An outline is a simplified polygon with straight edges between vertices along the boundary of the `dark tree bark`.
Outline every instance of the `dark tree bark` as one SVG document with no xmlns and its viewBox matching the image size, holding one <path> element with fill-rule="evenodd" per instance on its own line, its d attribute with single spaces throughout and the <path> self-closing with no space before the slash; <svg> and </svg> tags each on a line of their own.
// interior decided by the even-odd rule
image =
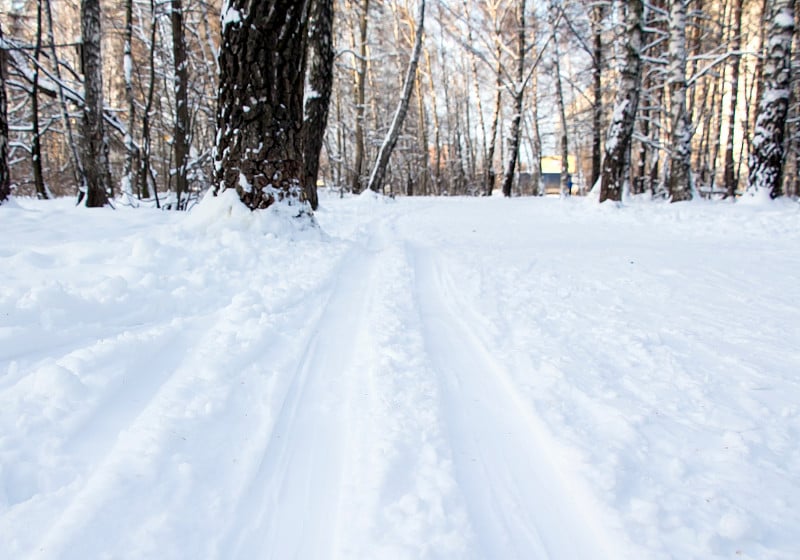
<svg viewBox="0 0 800 560">
<path fill-rule="evenodd" d="M 607 200 L 621 201 L 625 179 L 626 160 L 631 148 L 636 113 L 638 107 L 641 82 L 641 55 L 643 28 L 642 22 L 643 10 L 643 0 L 629 0 L 627 8 L 628 12 L 626 19 L 627 35 L 625 64 L 620 77 L 619 90 L 608 134 L 601 175 L 600 202 Z"/>
<path fill-rule="evenodd" d="M 243 203 L 251 209 L 266 208 L 278 201 L 301 204 L 305 202 L 303 154 L 303 103 L 308 4 L 294 0 L 267 0 L 259 2 L 244 0 L 231 0 L 222 16 L 222 39 L 219 58 L 220 78 L 218 98 L 216 159 L 217 179 L 216 190 L 235 189 Z"/>
<path fill-rule="evenodd" d="M 784 158 L 784 141 L 785 129 L 791 83 L 791 47 L 794 28 L 794 0 L 773 0 L 770 4 L 768 38 L 766 56 L 763 62 L 763 86 L 750 153 L 750 168 L 747 192 L 752 195 L 763 192 L 773 199 L 782 195 L 782 177 Z"/>
<path fill-rule="evenodd" d="M 308 53 L 308 83 L 311 89 L 306 95 L 305 105 L 304 140 L 305 189 L 307 198 L 314 210 L 318 208 L 318 198 L 316 185 L 318 174 L 319 162 L 328 116 L 333 80 L 333 64 L 334 60 L 333 39 L 333 27 L 334 9 L 333 0 L 312 0 L 309 14 Z"/>
<path fill-rule="evenodd" d="M 83 135 L 82 142 L 84 169 L 86 177 L 86 207 L 107 206 L 112 190 L 109 163 L 109 152 L 103 118 L 103 93 L 101 35 L 101 16 L 99 0 L 82 0 L 81 6 L 83 47 L 81 52 L 84 77 L 85 105 L 83 111 Z"/>
<path fill-rule="evenodd" d="M 408 108 L 417 70 L 418 63 L 421 51 L 424 25 L 425 0 L 419 0 L 419 5 L 416 23 L 415 41 L 403 87 L 403 92 L 388 133 L 381 147 L 370 177 L 368 188 L 375 192 L 382 191 L 389 159 L 399 136 Z"/>
<path fill-rule="evenodd" d="M 171 23 L 174 69 L 174 86 L 176 109 L 174 128 L 174 146 L 175 174 L 176 210 L 185 209 L 187 201 L 183 197 L 188 192 L 187 171 L 189 151 L 189 139 L 190 127 L 187 88 L 188 90 L 188 66 L 183 27 L 183 15 L 182 0 L 171 0 Z"/>
<path fill-rule="evenodd" d="M 6 70 L 5 51 L 0 48 L 0 204 L 9 198 L 10 194 L 10 173 L 8 161 L 8 135 L 7 104 L 5 83 L 6 81 Z M 3 44 L 3 37 L 2 26 L 0 23 L 0 44 Z"/>
</svg>

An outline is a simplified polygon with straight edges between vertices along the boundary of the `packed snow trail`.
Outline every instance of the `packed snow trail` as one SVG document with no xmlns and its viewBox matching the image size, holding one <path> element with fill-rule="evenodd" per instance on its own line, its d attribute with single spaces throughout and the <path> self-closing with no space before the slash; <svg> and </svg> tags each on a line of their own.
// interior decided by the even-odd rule
<svg viewBox="0 0 800 560">
<path fill-rule="evenodd" d="M 367 195 L 343 200 L 325 198 L 318 216 L 322 231 L 267 213 L 249 213 L 229 193 L 184 215 L 131 209 L 87 211 L 62 202 L 20 201 L 0 207 L 0 233 L 16 243 L 0 248 L 0 539 L 8 558 L 409 558 L 579 558 L 796 558 L 800 549 L 800 406 L 800 324 L 800 261 L 797 205 L 634 204 L 622 209 L 579 200 L 423 199 L 391 201 Z"/>
</svg>

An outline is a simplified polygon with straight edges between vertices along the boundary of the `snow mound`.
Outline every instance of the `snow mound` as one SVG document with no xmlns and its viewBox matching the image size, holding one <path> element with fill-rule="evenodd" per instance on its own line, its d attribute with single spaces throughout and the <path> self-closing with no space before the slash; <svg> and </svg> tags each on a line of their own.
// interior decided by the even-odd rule
<svg viewBox="0 0 800 560">
<path fill-rule="evenodd" d="M 290 204 L 286 202 L 278 202 L 263 210 L 252 211 L 243 204 L 235 190 L 228 188 L 215 196 L 210 190 L 197 206 L 192 209 L 184 223 L 186 228 L 212 233 L 233 229 L 274 238 L 293 240 L 308 239 L 324 239 L 325 236 L 307 205 Z"/>
</svg>

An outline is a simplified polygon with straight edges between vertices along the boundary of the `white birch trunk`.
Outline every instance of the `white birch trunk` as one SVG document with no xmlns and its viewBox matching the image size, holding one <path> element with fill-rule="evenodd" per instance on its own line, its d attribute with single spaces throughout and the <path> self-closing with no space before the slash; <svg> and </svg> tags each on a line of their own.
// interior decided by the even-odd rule
<svg viewBox="0 0 800 560">
<path fill-rule="evenodd" d="M 791 47 L 794 30 L 794 0 L 774 0 L 769 3 L 769 27 L 763 71 L 762 95 L 760 100 L 754 133 L 751 145 L 750 166 L 747 194 L 751 196 L 768 196 L 774 199 L 782 194 L 782 175 L 784 159 L 784 146 L 785 124 L 788 109 L 791 81 Z"/>
</svg>

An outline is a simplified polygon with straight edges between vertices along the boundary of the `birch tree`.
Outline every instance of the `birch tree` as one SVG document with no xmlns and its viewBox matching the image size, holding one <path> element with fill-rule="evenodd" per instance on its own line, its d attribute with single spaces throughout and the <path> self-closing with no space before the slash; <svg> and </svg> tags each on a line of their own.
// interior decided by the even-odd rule
<svg viewBox="0 0 800 560">
<path fill-rule="evenodd" d="M 98 207 L 108 205 L 109 196 L 113 193 L 109 165 L 109 149 L 106 136 L 103 117 L 103 85 L 101 39 L 101 13 L 99 0 L 82 0 L 81 6 L 82 44 L 82 64 L 84 75 L 84 102 L 82 126 L 83 134 L 82 141 L 84 169 L 86 180 L 86 192 L 79 195 L 79 201 L 85 196 L 86 207 Z"/>
<path fill-rule="evenodd" d="M 187 171 L 190 141 L 190 129 L 188 99 L 187 91 L 188 87 L 188 74 L 186 44 L 184 35 L 183 10 L 182 0 L 171 0 L 171 21 L 173 56 L 175 107 L 174 132 L 173 139 L 175 174 L 176 211 L 184 209 L 187 201 L 183 199 L 188 192 Z"/>
<path fill-rule="evenodd" d="M 691 141 L 692 133 L 687 110 L 687 58 L 686 33 L 688 0 L 671 0 L 669 18 L 670 35 L 669 42 L 669 86 L 671 109 L 671 150 L 668 189 L 671 202 L 677 202 L 692 199 L 691 170 Z"/>
<path fill-rule="evenodd" d="M 42 0 L 36 0 L 36 34 L 34 50 L 34 64 L 31 97 L 31 124 L 32 128 L 31 149 L 31 160 L 36 194 L 39 199 L 49 199 L 44 181 L 42 165 L 41 133 L 40 124 L 39 95 L 40 61 L 42 46 Z"/>
<path fill-rule="evenodd" d="M 519 0 L 517 11 L 517 57 L 516 80 L 513 86 L 512 96 L 514 103 L 514 112 L 512 116 L 508 147 L 509 152 L 507 166 L 505 171 L 502 189 L 504 196 L 511 197 L 512 189 L 519 152 L 520 144 L 521 122 L 525 88 L 525 64 L 526 42 L 525 16 L 526 0 Z"/>
<path fill-rule="evenodd" d="M 425 0 L 419 0 L 418 11 L 415 24 L 416 28 L 414 44 L 404 83 L 401 97 L 389 130 L 380 150 L 369 179 L 368 188 L 375 192 L 382 191 L 385 179 L 387 165 L 392 152 L 395 146 L 408 109 L 411 95 L 413 88 L 422 46 L 424 24 Z"/>
<path fill-rule="evenodd" d="M 7 112 L 6 81 L 5 44 L 3 36 L 2 24 L 0 24 L 0 204 L 9 198 L 10 194 L 10 171 L 8 161 L 8 119 Z"/>
<path fill-rule="evenodd" d="M 735 197 L 738 181 L 738 177 L 735 172 L 734 153 L 734 138 L 739 87 L 740 54 L 738 52 L 741 48 L 742 18 L 744 0 L 733 0 L 734 4 L 732 39 L 731 48 L 733 52 L 731 64 L 730 91 L 730 101 L 728 113 L 728 121 L 727 138 L 725 154 L 723 184 L 727 197 Z"/>
<path fill-rule="evenodd" d="M 768 195 L 771 199 L 782 195 L 782 175 L 784 159 L 784 138 L 791 83 L 791 47 L 794 30 L 794 0 L 772 0 L 768 5 L 769 24 L 765 57 L 763 64 L 763 85 L 751 147 L 749 177 L 747 191 L 748 195 Z"/>
<path fill-rule="evenodd" d="M 641 84 L 641 56 L 643 29 L 643 0 L 630 0 L 627 7 L 626 26 L 626 47 L 625 64 L 620 77 L 618 93 L 606 143 L 601 176 L 600 203 L 606 200 L 621 201 L 626 175 L 626 162 L 629 158 L 636 114 L 638 107 Z"/>
</svg>

